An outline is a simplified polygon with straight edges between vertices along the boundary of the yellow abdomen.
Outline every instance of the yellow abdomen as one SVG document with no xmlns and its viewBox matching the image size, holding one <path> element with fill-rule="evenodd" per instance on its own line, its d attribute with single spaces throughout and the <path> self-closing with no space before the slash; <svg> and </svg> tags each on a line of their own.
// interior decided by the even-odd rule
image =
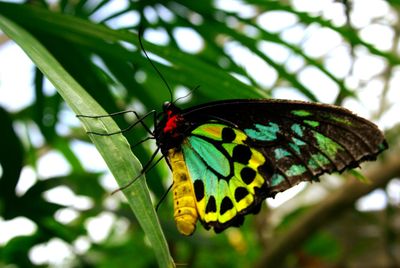
<svg viewBox="0 0 400 268">
<path fill-rule="evenodd" d="M 174 217 L 178 231 L 183 234 L 188 236 L 192 234 L 195 230 L 198 217 L 195 200 L 193 185 L 190 178 L 187 168 L 185 164 L 182 152 L 175 149 L 170 149 L 168 153 L 168 157 L 171 167 L 173 175 L 173 188 L 172 188 L 174 199 Z"/>
</svg>

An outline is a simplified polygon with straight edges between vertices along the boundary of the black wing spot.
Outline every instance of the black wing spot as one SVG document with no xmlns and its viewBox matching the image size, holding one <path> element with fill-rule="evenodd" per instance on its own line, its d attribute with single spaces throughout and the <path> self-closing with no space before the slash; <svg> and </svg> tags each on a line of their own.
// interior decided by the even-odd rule
<svg viewBox="0 0 400 268">
<path fill-rule="evenodd" d="M 216 206 L 216 201 L 214 196 L 212 195 L 211 195 L 208 201 L 205 211 L 206 213 L 215 212 L 217 211 Z"/>
<path fill-rule="evenodd" d="M 200 202 L 204 197 L 204 185 L 203 181 L 199 180 L 195 180 L 194 185 L 194 189 L 197 202 Z"/>
<path fill-rule="evenodd" d="M 185 173 L 181 173 L 180 176 L 180 181 L 186 181 L 187 179 L 187 177 Z"/>
<path fill-rule="evenodd" d="M 222 215 L 226 212 L 233 208 L 233 204 L 229 197 L 225 196 L 222 201 L 221 203 L 220 214 Z"/>
<path fill-rule="evenodd" d="M 237 145 L 233 150 L 233 156 L 232 154 L 233 161 L 238 162 L 244 164 L 248 164 L 249 161 L 252 155 L 252 153 L 249 147 L 245 145 Z"/>
<path fill-rule="evenodd" d="M 242 179 L 247 185 L 251 184 L 254 180 L 256 176 L 256 171 L 249 167 L 245 167 L 241 170 L 240 174 Z"/>
<path fill-rule="evenodd" d="M 226 127 L 222 129 L 222 141 L 225 143 L 229 143 L 233 141 L 234 139 L 235 141 L 236 135 L 233 129 L 228 127 Z"/>
<path fill-rule="evenodd" d="M 249 192 L 248 191 L 245 187 L 239 187 L 237 188 L 236 188 L 234 196 L 235 196 L 236 203 L 237 202 L 239 202 L 248 195 Z"/>
</svg>

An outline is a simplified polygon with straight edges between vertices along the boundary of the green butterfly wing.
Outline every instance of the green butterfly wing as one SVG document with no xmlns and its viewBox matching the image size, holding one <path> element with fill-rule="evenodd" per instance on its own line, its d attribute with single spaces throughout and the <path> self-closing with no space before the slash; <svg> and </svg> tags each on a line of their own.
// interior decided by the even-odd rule
<svg viewBox="0 0 400 268">
<path fill-rule="evenodd" d="M 184 114 L 185 120 L 198 123 L 184 140 L 181 146 L 188 171 L 194 187 L 197 208 L 200 220 L 206 228 L 213 228 L 218 232 L 230 226 L 239 226 L 243 221 L 243 216 L 252 212 L 257 212 L 263 200 L 304 181 L 318 180 L 318 176 L 326 172 L 342 171 L 346 168 L 357 166 L 361 161 L 372 159 L 387 146 L 382 134 L 371 122 L 356 116 L 347 110 L 333 106 L 300 102 L 276 101 L 255 101 L 253 103 L 232 101 L 227 103 L 215 103 L 187 110 Z M 195 115 L 196 119 L 191 118 Z"/>
<path fill-rule="evenodd" d="M 265 157 L 257 150 L 249 147 L 243 143 L 248 137 L 240 130 L 231 128 L 223 124 L 209 123 L 197 127 L 182 145 L 183 154 L 189 173 L 194 185 L 194 190 L 197 204 L 197 208 L 200 220 L 206 228 L 214 227 L 216 231 L 222 230 L 231 225 L 240 225 L 243 220 L 242 216 L 257 206 L 260 202 L 260 189 L 266 185 L 265 178 L 256 170 L 265 163 Z M 244 148 L 250 156 L 245 162 L 240 152 Z"/>
</svg>

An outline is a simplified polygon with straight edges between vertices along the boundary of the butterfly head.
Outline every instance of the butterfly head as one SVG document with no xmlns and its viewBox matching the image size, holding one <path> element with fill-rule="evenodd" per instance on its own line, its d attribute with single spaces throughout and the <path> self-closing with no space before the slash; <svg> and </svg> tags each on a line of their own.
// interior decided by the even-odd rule
<svg viewBox="0 0 400 268">
<path fill-rule="evenodd" d="M 161 149 L 165 151 L 171 148 L 179 147 L 184 137 L 185 122 L 180 109 L 171 102 L 165 102 L 163 106 L 163 111 L 161 120 L 157 123 L 156 132 L 155 137 L 156 135 L 157 142 Z"/>
<path fill-rule="evenodd" d="M 169 111 L 171 111 L 177 109 L 177 108 L 172 102 L 168 101 L 166 101 L 165 103 L 164 101 L 163 108 L 163 112 L 166 113 Z"/>
</svg>

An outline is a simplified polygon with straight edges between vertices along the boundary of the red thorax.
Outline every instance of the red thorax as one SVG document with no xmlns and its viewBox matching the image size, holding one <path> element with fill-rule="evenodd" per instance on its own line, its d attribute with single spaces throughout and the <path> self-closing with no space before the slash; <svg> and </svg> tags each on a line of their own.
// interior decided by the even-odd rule
<svg viewBox="0 0 400 268">
<path fill-rule="evenodd" d="M 178 114 L 173 114 L 173 112 L 171 111 L 167 111 L 167 121 L 163 130 L 164 133 L 172 133 L 173 136 L 175 134 L 173 133 L 177 127 L 178 122 L 183 118 Z"/>
</svg>

